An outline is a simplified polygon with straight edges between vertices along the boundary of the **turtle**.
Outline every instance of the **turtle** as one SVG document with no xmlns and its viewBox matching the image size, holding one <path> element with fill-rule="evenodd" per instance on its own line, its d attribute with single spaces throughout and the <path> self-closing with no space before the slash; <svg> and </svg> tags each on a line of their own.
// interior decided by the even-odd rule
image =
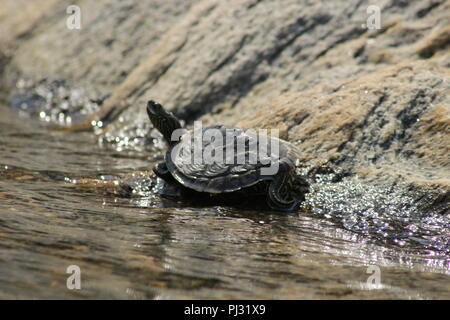
<svg viewBox="0 0 450 320">
<path fill-rule="evenodd" d="M 186 130 L 174 114 L 155 101 L 151 100 L 147 103 L 147 113 L 152 124 L 162 135 L 168 146 L 164 161 L 156 164 L 153 169 L 155 175 L 171 185 L 183 189 L 191 191 L 193 195 L 198 194 L 221 195 L 238 194 L 244 197 L 257 194 L 265 196 L 267 205 L 274 210 L 280 211 L 291 212 L 298 209 L 310 187 L 306 178 L 296 173 L 296 163 L 301 155 L 299 149 L 292 144 L 284 140 L 262 134 L 257 136 L 253 131 L 221 125 L 215 125 L 197 130 Z M 195 147 L 199 153 L 205 155 L 206 150 L 214 157 L 219 157 L 208 161 L 195 161 Z M 265 157 L 256 155 L 257 151 L 265 150 Z M 212 133 L 210 139 L 205 138 L 206 133 Z M 195 143 L 195 134 L 200 140 Z"/>
</svg>

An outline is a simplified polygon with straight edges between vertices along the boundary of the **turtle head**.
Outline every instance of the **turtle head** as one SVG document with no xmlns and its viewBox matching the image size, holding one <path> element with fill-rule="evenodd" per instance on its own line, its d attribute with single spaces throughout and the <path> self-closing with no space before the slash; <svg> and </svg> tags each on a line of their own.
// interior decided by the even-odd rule
<svg viewBox="0 0 450 320">
<path fill-rule="evenodd" d="M 148 116 L 153 125 L 163 136 L 170 146 L 173 142 L 171 141 L 172 133 L 177 129 L 183 128 L 182 127 L 179 121 L 172 113 L 165 110 L 162 105 L 152 100 L 147 102 L 147 112 Z"/>
</svg>

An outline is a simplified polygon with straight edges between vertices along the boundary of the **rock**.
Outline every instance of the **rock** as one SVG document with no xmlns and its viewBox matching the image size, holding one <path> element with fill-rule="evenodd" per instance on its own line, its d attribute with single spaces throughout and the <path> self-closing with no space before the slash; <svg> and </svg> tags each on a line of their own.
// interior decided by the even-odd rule
<svg viewBox="0 0 450 320">
<path fill-rule="evenodd" d="M 264 1 L 252 0 L 227 2 L 218 0 L 131 2 L 97 1 L 89 0 L 81 2 L 82 30 L 70 30 L 65 27 L 66 12 L 63 4 L 41 0 L 42 8 L 36 7 L 30 17 L 13 6 L 6 9 L 15 16 L 0 23 L 12 32 L 0 42 L 2 84 L 12 98 L 18 90 L 11 90 L 19 80 L 32 81 L 27 97 L 34 97 L 41 79 L 64 80 L 68 88 L 82 88 L 89 101 L 101 101 L 84 120 L 69 127 L 70 130 L 91 130 L 93 124 L 102 123 L 96 130 L 101 140 L 117 143 L 120 148 L 137 139 L 146 139 L 150 128 L 145 111 L 146 100 L 155 98 L 191 125 L 198 118 L 206 124 L 217 123 L 256 128 L 278 128 L 282 137 L 298 145 L 305 153 L 305 163 L 310 166 L 310 172 L 319 172 L 322 165 L 331 167 L 330 172 L 342 171 L 327 186 L 328 194 L 339 193 L 321 200 L 322 192 L 313 193 L 310 204 L 341 217 L 345 211 L 353 219 L 352 210 L 370 215 L 364 222 L 373 227 L 375 211 L 402 217 L 402 210 L 428 215 L 424 229 L 430 229 L 436 214 L 448 219 L 449 210 L 450 82 L 450 0 L 379 1 L 381 28 L 368 29 L 370 1 L 353 0 L 345 1 Z M 364 207 L 357 203 L 361 190 L 374 192 Z M 339 194 L 346 194 L 347 206 L 343 211 L 333 204 L 339 202 Z M 359 224 L 348 218 L 344 224 L 351 229 Z M 14 27 L 19 21 L 28 21 L 19 28 Z M 40 105 L 30 101 L 30 109 Z M 52 105 L 59 105 L 58 100 L 52 100 Z"/>
<path fill-rule="evenodd" d="M 428 149 L 422 148 L 430 141 L 445 141 L 449 132 L 450 75 L 447 69 L 428 61 L 412 61 L 391 66 L 358 78 L 348 79 L 331 85 L 322 85 L 296 93 L 287 93 L 250 113 L 243 108 L 235 107 L 237 113 L 247 115 L 236 124 L 241 127 L 260 128 L 287 128 L 281 131 L 282 137 L 300 144 L 306 153 L 328 159 L 337 163 L 353 167 L 358 164 L 363 167 L 389 161 L 398 165 L 399 160 L 408 161 L 416 158 L 418 167 L 436 167 L 445 168 L 449 163 L 450 144 L 440 143 Z"/>
<path fill-rule="evenodd" d="M 368 1 L 347 1 L 343 3 L 285 1 L 281 3 L 265 1 L 242 1 L 230 3 L 204 0 L 202 1 L 152 2 L 152 5 L 127 2 L 122 3 L 86 1 L 80 6 L 83 21 L 81 30 L 70 30 L 65 27 L 66 12 L 57 10 L 45 32 L 25 40 L 17 49 L 6 73 L 4 82 L 11 84 L 20 77 L 32 79 L 60 77 L 85 89 L 88 95 L 110 95 L 101 109 L 84 123 L 84 128 L 89 127 L 92 120 L 112 121 L 124 110 L 123 123 L 113 124 L 109 131 L 119 136 L 125 125 L 131 121 L 135 124 L 136 112 L 145 120 L 142 105 L 149 96 L 161 101 L 189 121 L 209 112 L 241 105 L 258 106 L 286 91 L 300 91 L 319 84 L 332 82 L 366 73 L 411 57 L 419 57 L 428 51 L 439 54 L 445 47 L 448 1 L 412 1 L 408 2 L 384 1 L 381 5 L 381 30 L 369 30 L 361 25 L 366 24 Z"/>
<path fill-rule="evenodd" d="M 330 86 L 324 85 L 300 92 L 284 94 L 237 123 L 237 126 L 248 128 L 286 128 L 280 132 L 281 137 L 298 144 L 309 158 L 316 159 L 335 164 L 350 171 L 366 181 L 382 185 L 393 185 L 402 184 L 405 188 L 409 186 L 435 196 L 426 200 L 432 204 L 441 203 L 441 210 L 448 212 L 450 157 L 450 75 L 447 69 L 428 61 L 410 61 L 391 66 L 355 79 L 347 79 Z M 236 112 L 242 115 L 247 111 L 237 108 Z"/>
<path fill-rule="evenodd" d="M 77 85 L 103 93 L 109 93 L 128 76 L 131 71 L 138 66 L 140 61 L 153 50 L 154 43 L 160 38 L 176 19 L 188 9 L 193 1 L 154 1 L 150 4 L 132 1 L 122 1 L 118 3 L 114 1 L 86 1 L 80 4 L 81 14 L 81 29 L 68 29 L 65 22 L 69 16 L 66 12 L 66 8 L 73 3 L 66 1 L 55 5 L 55 1 L 39 0 L 35 7 L 27 6 L 7 8 L 15 18 L 13 22 L 5 21 L 4 24 L 16 31 L 16 24 L 27 22 L 31 10 L 36 21 L 29 29 L 45 25 L 45 32 L 34 32 L 18 45 L 9 43 L 9 47 L 15 47 L 12 60 L 9 66 L 6 80 L 8 86 L 20 77 L 35 80 L 46 78 L 62 78 Z M 32 31 L 21 31 L 16 37 L 20 38 L 23 33 Z M 0 44 L 0 48 L 8 47 L 8 44 Z"/>
</svg>

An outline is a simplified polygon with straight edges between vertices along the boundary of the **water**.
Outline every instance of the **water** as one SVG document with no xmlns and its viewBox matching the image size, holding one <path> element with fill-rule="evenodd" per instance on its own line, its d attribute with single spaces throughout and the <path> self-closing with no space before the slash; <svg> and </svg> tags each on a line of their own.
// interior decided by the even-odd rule
<svg viewBox="0 0 450 320">
<path fill-rule="evenodd" d="M 152 190 L 153 185 L 139 175 L 132 177 L 135 171 L 145 172 L 151 168 L 155 153 L 150 151 L 118 151 L 98 144 L 97 139 L 90 134 L 68 134 L 49 130 L 41 122 L 17 115 L 0 105 L 0 298 L 55 298 L 192 299 L 370 299 L 378 298 L 427 299 L 450 299 L 450 263 L 447 248 L 419 243 L 383 241 L 367 233 L 350 231 L 351 221 L 306 210 L 289 215 L 272 212 L 237 209 L 229 207 L 195 205 L 161 199 Z M 113 184 L 124 177 L 141 187 L 139 194 L 122 197 Z M 65 272 L 71 264 L 81 268 L 81 290 L 69 290 L 65 284 L 69 275 Z M 380 283 L 366 282 L 371 275 L 369 265 L 379 269 Z M 437 235 L 446 236 L 445 223 L 438 226 Z"/>
</svg>

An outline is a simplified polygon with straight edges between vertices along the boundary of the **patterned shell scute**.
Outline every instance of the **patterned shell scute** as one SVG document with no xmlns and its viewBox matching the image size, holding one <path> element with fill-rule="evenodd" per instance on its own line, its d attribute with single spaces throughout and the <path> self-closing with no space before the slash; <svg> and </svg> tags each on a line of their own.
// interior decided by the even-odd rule
<svg viewBox="0 0 450 320">
<path fill-rule="evenodd" d="M 169 149 L 166 155 L 166 164 L 173 176 L 182 184 L 197 191 L 213 193 L 231 192 L 254 185 L 260 181 L 273 179 L 274 175 L 263 175 L 261 169 L 278 163 L 284 159 L 294 164 L 297 153 L 295 147 L 286 141 L 260 134 L 253 130 L 245 130 L 218 125 L 209 127 L 196 131 L 188 131 L 181 136 L 180 141 Z"/>
</svg>

